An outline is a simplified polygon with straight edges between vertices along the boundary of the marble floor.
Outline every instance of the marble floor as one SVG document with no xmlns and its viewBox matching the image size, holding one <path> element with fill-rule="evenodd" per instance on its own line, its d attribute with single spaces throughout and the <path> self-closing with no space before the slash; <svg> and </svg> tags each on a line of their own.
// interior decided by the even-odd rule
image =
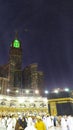
<svg viewBox="0 0 73 130">
<path fill-rule="evenodd" d="M 52 127 L 47 130 L 61 130 L 61 128 L 59 127 Z M 4 128 L 0 127 L 0 130 L 7 130 Z"/>
<path fill-rule="evenodd" d="M 52 127 L 47 130 L 61 130 L 61 128 L 59 127 Z"/>
</svg>

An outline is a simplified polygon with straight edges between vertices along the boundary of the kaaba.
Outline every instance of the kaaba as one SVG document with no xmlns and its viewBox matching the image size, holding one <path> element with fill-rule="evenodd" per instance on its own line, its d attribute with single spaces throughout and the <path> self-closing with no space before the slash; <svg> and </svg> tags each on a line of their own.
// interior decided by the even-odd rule
<svg viewBox="0 0 73 130">
<path fill-rule="evenodd" d="M 73 115 L 73 91 L 68 92 L 62 91 L 63 92 L 55 93 L 53 92 L 48 94 L 48 110 L 50 115 L 59 115 L 57 116 L 62 115 Z"/>
</svg>

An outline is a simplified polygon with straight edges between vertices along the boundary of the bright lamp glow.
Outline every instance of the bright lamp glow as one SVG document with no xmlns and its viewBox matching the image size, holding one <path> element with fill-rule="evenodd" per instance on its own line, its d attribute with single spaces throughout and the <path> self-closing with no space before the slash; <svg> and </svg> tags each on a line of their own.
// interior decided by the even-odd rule
<svg viewBox="0 0 73 130">
<path fill-rule="evenodd" d="M 10 89 L 7 89 L 7 92 L 10 92 Z"/>
<path fill-rule="evenodd" d="M 63 89 L 67 92 L 69 91 L 69 88 L 67 88 Z"/>
<path fill-rule="evenodd" d="M 24 91 L 28 94 L 29 92 L 29 90 Z"/>
<path fill-rule="evenodd" d="M 37 90 L 35 90 L 35 93 L 38 94 L 40 92 Z"/>
<path fill-rule="evenodd" d="M 16 94 L 17 93 L 20 91 L 16 90 Z"/>
<path fill-rule="evenodd" d="M 45 94 L 48 94 L 49 93 L 48 90 L 45 90 Z"/>
<path fill-rule="evenodd" d="M 54 93 L 58 93 L 60 92 L 56 89 L 55 91 L 54 89 Z"/>
</svg>

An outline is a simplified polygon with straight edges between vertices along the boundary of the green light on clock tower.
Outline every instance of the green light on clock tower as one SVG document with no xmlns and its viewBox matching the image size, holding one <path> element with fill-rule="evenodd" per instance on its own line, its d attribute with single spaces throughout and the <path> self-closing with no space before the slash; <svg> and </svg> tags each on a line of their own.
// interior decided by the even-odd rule
<svg viewBox="0 0 73 130">
<path fill-rule="evenodd" d="M 13 47 L 16 48 L 20 48 L 20 44 L 19 40 L 15 39 L 13 43 Z"/>
</svg>

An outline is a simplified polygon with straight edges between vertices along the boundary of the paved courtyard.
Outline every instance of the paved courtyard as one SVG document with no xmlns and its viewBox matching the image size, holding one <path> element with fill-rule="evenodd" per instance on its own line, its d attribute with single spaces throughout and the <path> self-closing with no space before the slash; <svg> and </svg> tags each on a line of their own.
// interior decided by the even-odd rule
<svg viewBox="0 0 73 130">
<path fill-rule="evenodd" d="M 49 130 L 61 130 L 61 128 L 59 127 L 53 127 L 49 128 Z"/>
<path fill-rule="evenodd" d="M 47 130 L 61 130 L 61 128 L 59 127 L 52 127 Z M 4 128 L 0 127 L 0 130 L 7 130 Z"/>
</svg>

